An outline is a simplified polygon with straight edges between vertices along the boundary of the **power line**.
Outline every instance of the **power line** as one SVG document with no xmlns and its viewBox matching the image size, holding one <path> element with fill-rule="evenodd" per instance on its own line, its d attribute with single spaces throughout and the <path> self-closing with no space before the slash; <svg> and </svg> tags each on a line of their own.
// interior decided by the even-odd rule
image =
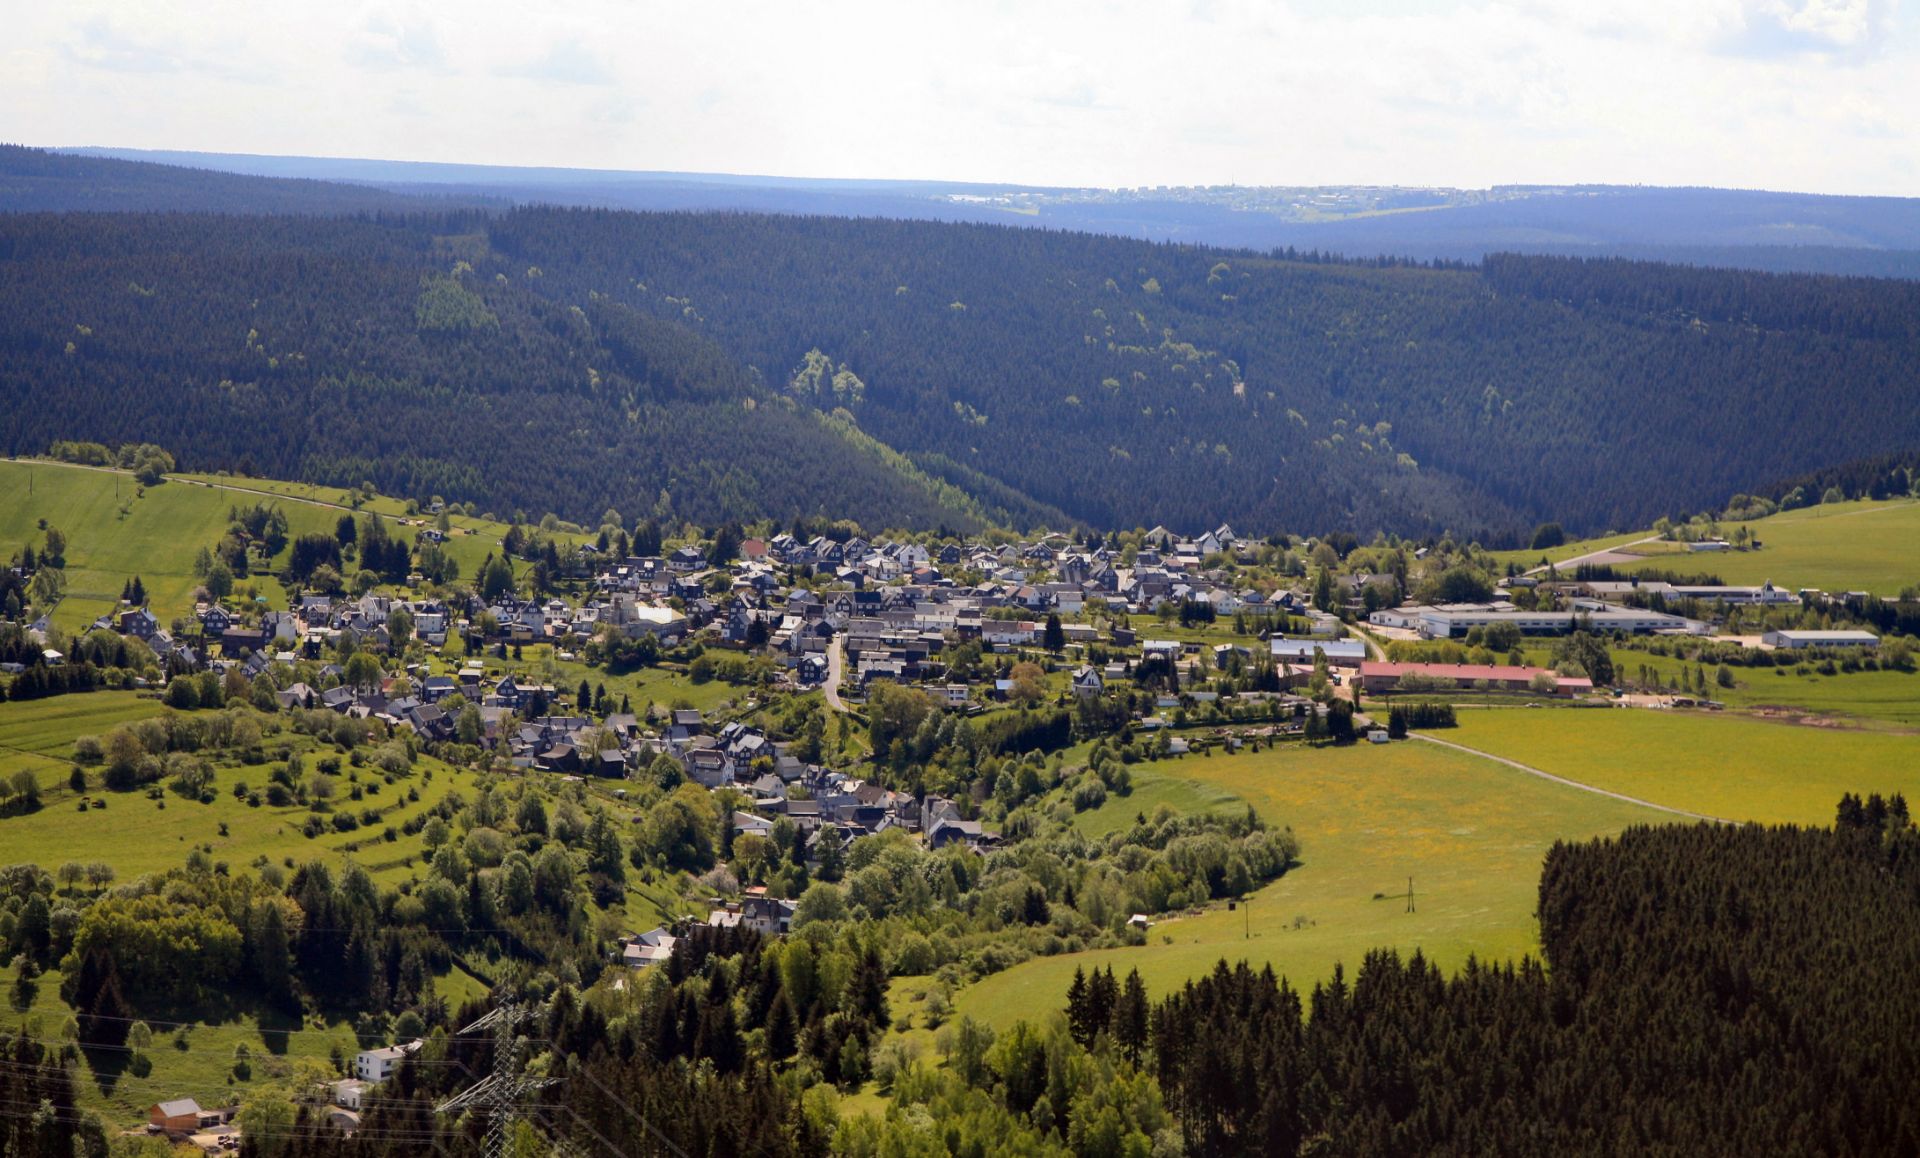
<svg viewBox="0 0 1920 1158">
<path fill-rule="evenodd" d="M 516 1036 L 515 1029 L 519 1022 L 534 1016 L 531 1010 L 515 1001 L 500 1005 L 458 1032 L 464 1035 L 491 1029 L 495 1037 L 492 1072 L 465 1091 L 447 1099 L 434 1108 L 437 1114 L 456 1113 L 471 1110 L 485 1113 L 490 1122 L 484 1145 L 486 1158 L 504 1158 L 512 1124 L 524 1118 L 520 1103 L 525 1096 L 555 1083 L 558 1079 L 530 1078 L 523 1073 L 522 1040 Z"/>
</svg>

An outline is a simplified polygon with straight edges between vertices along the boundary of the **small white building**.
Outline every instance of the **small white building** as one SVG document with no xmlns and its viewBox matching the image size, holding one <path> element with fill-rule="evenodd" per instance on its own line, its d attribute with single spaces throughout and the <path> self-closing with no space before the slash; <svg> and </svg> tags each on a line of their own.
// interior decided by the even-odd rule
<svg viewBox="0 0 1920 1158">
<path fill-rule="evenodd" d="M 1772 647 L 1788 649 L 1862 647 L 1877 647 L 1880 639 L 1871 632 L 1860 630 L 1779 630 L 1763 633 L 1762 642 Z"/>
<path fill-rule="evenodd" d="M 355 1077 L 366 1083 L 376 1083 L 386 1080 L 400 1063 L 422 1047 L 423 1042 L 417 1039 L 410 1042 L 360 1052 L 355 1059 Z"/>
<path fill-rule="evenodd" d="M 363 1096 L 369 1086 L 366 1082 L 356 1078 L 336 1080 L 332 1085 L 332 1104 L 348 1110 L 359 1111 L 362 1107 Z"/>
</svg>

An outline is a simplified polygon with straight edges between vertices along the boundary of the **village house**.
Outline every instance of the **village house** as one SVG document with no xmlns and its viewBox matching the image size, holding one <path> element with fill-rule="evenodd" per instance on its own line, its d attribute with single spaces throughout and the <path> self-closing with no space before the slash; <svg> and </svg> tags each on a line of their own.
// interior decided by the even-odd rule
<svg viewBox="0 0 1920 1158">
<path fill-rule="evenodd" d="M 424 1043 L 417 1039 L 410 1042 L 363 1051 L 356 1055 L 354 1063 L 355 1076 L 361 1081 L 373 1084 L 386 1080 L 400 1063 L 420 1049 Z"/>
</svg>

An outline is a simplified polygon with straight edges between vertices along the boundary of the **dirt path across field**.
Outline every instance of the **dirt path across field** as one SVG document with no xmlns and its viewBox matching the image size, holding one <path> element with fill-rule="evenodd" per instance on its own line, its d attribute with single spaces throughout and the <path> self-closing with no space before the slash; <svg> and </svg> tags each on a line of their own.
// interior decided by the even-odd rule
<svg viewBox="0 0 1920 1158">
<path fill-rule="evenodd" d="M 1689 819 L 1721 824 L 1735 824 L 1731 820 L 1693 812 L 1644 800 L 1579 782 L 1547 772 L 1513 760 L 1421 733 L 1410 732 L 1408 737 L 1499 763 L 1521 772 L 1586 792 Z"/>
<path fill-rule="evenodd" d="M 1612 565 L 1644 561 L 1647 557 L 1624 552 L 1624 548 L 1657 541 L 1659 536 L 1648 536 L 1626 544 L 1622 544 L 1565 560 L 1551 565 L 1554 570 L 1567 571 L 1583 564 L 1600 565 Z M 1527 575 L 1542 574 L 1549 570 L 1549 566 L 1539 566 L 1528 570 Z"/>
</svg>

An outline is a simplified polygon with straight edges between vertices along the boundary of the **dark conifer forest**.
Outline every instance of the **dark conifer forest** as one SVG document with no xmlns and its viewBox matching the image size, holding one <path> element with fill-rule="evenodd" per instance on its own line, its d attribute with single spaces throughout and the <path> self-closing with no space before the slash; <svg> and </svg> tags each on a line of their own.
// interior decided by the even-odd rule
<svg viewBox="0 0 1920 1158">
<path fill-rule="evenodd" d="M 1894 1154 L 1920 1150 L 1920 1111 L 1910 1093 L 1920 1069 L 1920 996 L 1901 980 L 1920 967 L 1920 846 L 1901 802 L 1847 798 L 1835 830 L 1665 826 L 1630 830 L 1617 840 L 1554 847 L 1542 875 L 1539 912 L 1545 963 L 1472 964 L 1451 978 L 1417 954 L 1371 953 L 1357 972 L 1301 994 L 1269 974 L 1221 966 L 1155 1007 L 1152 1065 L 1191 1149 L 1206 1154 L 1451 1153 Z"/>
<path fill-rule="evenodd" d="M 185 469 L 249 471 L 530 512 L 591 519 L 611 505 L 635 518 L 853 517 L 869 525 L 1235 526 L 1243 531 L 1453 531 L 1503 543 L 1550 519 L 1577 533 L 1640 526 L 1788 478 L 1919 447 L 1920 284 L 1498 254 L 1478 266 L 1338 262 L 1314 254 L 1241 252 L 985 225 L 773 216 L 527 208 L 297 217 L 119 214 L 0 215 L 0 451 L 37 454 L 58 438 L 161 443 Z"/>
</svg>

